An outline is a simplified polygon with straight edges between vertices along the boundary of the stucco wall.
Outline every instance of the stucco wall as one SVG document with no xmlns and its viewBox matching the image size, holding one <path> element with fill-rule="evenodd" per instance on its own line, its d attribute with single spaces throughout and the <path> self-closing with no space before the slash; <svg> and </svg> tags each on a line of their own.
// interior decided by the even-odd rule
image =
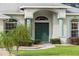
<svg viewBox="0 0 79 59">
<path fill-rule="evenodd" d="M 18 22 L 18 24 L 25 24 L 25 22 L 24 15 L 8 15 L 12 17 L 10 18 L 13 18 L 17 20 Z"/>
<path fill-rule="evenodd" d="M 60 39 L 62 44 L 68 44 L 69 43 L 67 35 L 68 35 L 68 21 L 65 17 L 65 19 L 63 19 L 63 33 L 62 31 L 63 35 Z M 60 35 L 60 34 L 59 33 L 59 35 Z"/>
<path fill-rule="evenodd" d="M 53 31 L 52 38 L 59 38 L 59 25 L 58 21 L 57 16 L 55 13 L 53 16 L 53 20 L 52 23 L 53 21 L 52 29 Z"/>
<path fill-rule="evenodd" d="M 77 15 L 70 15 L 68 16 L 67 14 L 67 32 L 68 32 L 67 36 L 68 38 L 71 37 L 71 20 L 74 19 L 78 19 L 79 21 L 79 16 Z"/>
<path fill-rule="evenodd" d="M 18 21 L 18 24 L 25 24 L 24 17 L 23 15 L 10 15 L 10 16 Z M 5 30 L 4 27 L 4 21 L 2 21 L 7 19 L 0 19 L 0 32 L 4 31 Z"/>
<path fill-rule="evenodd" d="M 53 31 L 52 38 L 59 38 L 60 34 L 59 27 L 59 19 L 58 19 L 56 14 L 54 14 L 53 17 L 53 29 L 52 27 Z M 67 20 L 65 19 L 63 19 L 63 30 L 64 36 L 66 39 L 67 35 Z"/>
<path fill-rule="evenodd" d="M 4 31 L 4 26 L 3 19 L 0 19 L 0 32 Z"/>
<path fill-rule="evenodd" d="M 40 11 L 31 15 L 35 15 L 33 17 L 32 24 L 33 26 L 32 27 L 33 31 L 32 29 L 32 36 L 34 40 L 34 32 L 35 34 L 34 30 L 35 32 L 34 25 L 34 19 L 39 16 L 44 16 L 48 18 L 48 22 L 50 23 L 49 26 L 50 26 L 49 33 L 49 39 L 52 38 L 59 38 L 60 33 L 59 32 L 59 24 L 58 17 L 57 13 L 54 13 L 50 11 L 45 10 L 47 11 L 43 10 L 40 10 L 42 11 L 38 10 Z M 20 23 L 21 24 L 25 24 L 25 19 L 24 21 L 25 16 L 23 15 L 8 15 L 10 16 L 18 21 L 18 25 Z M 63 26 L 64 26 L 63 30 L 64 28 L 64 36 L 66 39 L 67 35 L 67 29 L 68 31 L 67 26 L 67 20 L 66 19 L 62 20 L 64 21 Z M 1 23 L 0 27 L 2 28 L 2 29 L 0 29 L 1 31 L 3 29 L 3 26 L 1 26 L 2 24 L 4 24 L 0 22 L 0 25 Z"/>
<path fill-rule="evenodd" d="M 47 20 L 49 24 L 49 40 L 52 36 L 52 31 L 53 33 L 52 29 L 53 23 L 52 25 L 53 17 L 53 13 L 47 10 L 40 10 L 42 11 L 39 10 L 38 12 L 34 13 L 34 18 L 32 22 L 34 22 L 33 25 L 35 22 L 35 18 L 40 16 L 44 16 L 48 18 L 48 20 Z M 35 28 L 34 26 L 36 25 L 31 26 L 33 27 L 33 36 L 35 37 L 34 33 L 35 35 L 35 33 L 34 29 L 35 31 L 34 27 Z M 42 24 L 42 21 L 38 21 L 41 22 Z"/>
<path fill-rule="evenodd" d="M 64 31 L 64 38 L 68 38 L 67 37 L 68 32 L 67 31 L 68 27 L 67 29 L 68 25 L 68 20 L 66 18 L 63 20 L 63 24 L 64 28 L 63 27 Z"/>
<path fill-rule="evenodd" d="M 59 28 L 59 19 L 58 19 L 56 14 L 54 14 L 53 17 L 53 29 L 52 27 L 53 31 L 52 38 L 60 38 L 61 39 L 61 43 L 65 43 L 63 44 L 67 43 L 67 39 L 68 31 L 68 22 L 67 18 L 64 18 L 63 21 L 63 33 L 62 31 L 63 35 L 64 36 L 60 37 L 61 34 Z"/>
</svg>

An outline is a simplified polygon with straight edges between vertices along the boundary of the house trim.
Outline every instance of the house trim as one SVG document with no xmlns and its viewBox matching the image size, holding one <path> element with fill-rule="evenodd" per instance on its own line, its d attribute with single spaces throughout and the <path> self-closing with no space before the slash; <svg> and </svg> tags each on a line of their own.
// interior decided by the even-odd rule
<svg viewBox="0 0 79 59">
<path fill-rule="evenodd" d="M 33 29 L 34 39 L 35 39 L 35 23 L 48 23 L 49 25 L 49 41 L 50 43 L 51 34 L 52 36 L 51 31 L 51 19 L 49 22 L 49 18 L 47 21 L 43 20 L 45 21 L 41 20 L 43 21 L 38 21 L 34 20 L 34 25 L 32 25 L 34 28 Z"/>
<path fill-rule="evenodd" d="M 76 16 L 79 15 L 79 13 L 66 13 L 66 15 L 70 16 L 74 16 L 72 15 Z"/>
<path fill-rule="evenodd" d="M 51 6 L 21 6 L 20 8 L 21 10 L 25 9 L 29 8 L 27 9 L 34 8 L 43 8 L 45 9 L 50 8 L 48 9 L 53 8 L 62 8 L 66 9 L 67 8 L 72 8 L 69 6 L 64 5 L 60 6 L 53 5 Z"/>
</svg>

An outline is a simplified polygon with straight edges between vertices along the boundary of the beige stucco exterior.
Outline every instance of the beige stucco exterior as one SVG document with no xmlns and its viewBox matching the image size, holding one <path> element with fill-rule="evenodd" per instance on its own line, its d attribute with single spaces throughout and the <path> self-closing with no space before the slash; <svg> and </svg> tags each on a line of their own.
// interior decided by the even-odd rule
<svg viewBox="0 0 79 59">
<path fill-rule="evenodd" d="M 4 24 L 3 20 L 0 20 L 0 32 L 4 31 Z"/>
<path fill-rule="evenodd" d="M 3 13 L 8 16 L 9 16 L 9 17 L 17 20 L 18 22 L 16 23 L 25 25 L 25 19 L 26 19 L 30 20 L 31 18 L 31 22 L 32 26 L 31 27 L 32 31 L 31 35 L 32 33 L 32 39 L 35 40 L 35 22 L 39 22 L 37 23 L 42 22 L 40 23 L 48 22 L 49 24 L 49 41 L 50 43 L 50 39 L 55 38 L 60 38 L 62 43 L 65 43 L 63 44 L 68 43 L 67 40 L 70 36 L 70 34 L 69 27 L 70 29 L 69 22 L 70 18 L 69 17 L 77 16 L 78 18 L 79 14 L 77 13 L 66 13 L 67 9 L 71 8 L 69 6 L 59 5 L 54 5 L 52 6 L 48 5 L 50 6 L 47 5 L 45 6 L 22 6 L 19 8 L 23 10 L 21 10 L 17 13 L 18 12 L 14 13 Z M 10 18 L 4 18 L 6 19 L 2 18 L 4 19 L 1 18 L 0 21 L 0 32 L 4 31 L 4 20 L 8 19 Z M 46 21 L 36 21 L 35 18 L 39 16 L 44 16 L 48 18 L 48 20 Z"/>
</svg>

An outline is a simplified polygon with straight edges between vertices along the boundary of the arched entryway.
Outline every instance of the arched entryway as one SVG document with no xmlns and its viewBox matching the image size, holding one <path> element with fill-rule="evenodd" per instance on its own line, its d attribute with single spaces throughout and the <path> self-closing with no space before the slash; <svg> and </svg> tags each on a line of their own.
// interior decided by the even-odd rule
<svg viewBox="0 0 79 59">
<path fill-rule="evenodd" d="M 35 22 L 35 40 L 37 41 L 46 42 L 44 43 L 48 42 L 49 36 L 49 23 L 47 22 Z M 36 20 L 40 20 L 38 21 L 43 20 L 44 21 L 49 19 L 43 16 L 40 16 L 35 19 Z"/>
<path fill-rule="evenodd" d="M 51 34 L 50 35 L 51 29 L 51 27 L 49 26 L 51 26 L 52 14 L 50 11 L 45 10 L 41 10 L 34 13 L 34 25 L 35 23 L 34 27 L 35 31 L 34 30 L 35 38 L 36 41 L 41 41 L 43 43 L 48 43 L 49 41 L 50 36 Z"/>
</svg>

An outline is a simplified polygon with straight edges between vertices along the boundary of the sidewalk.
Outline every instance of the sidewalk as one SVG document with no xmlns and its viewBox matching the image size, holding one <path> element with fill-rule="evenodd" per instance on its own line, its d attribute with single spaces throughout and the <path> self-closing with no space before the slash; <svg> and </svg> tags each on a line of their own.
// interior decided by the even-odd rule
<svg viewBox="0 0 79 59">
<path fill-rule="evenodd" d="M 0 56 L 13 56 L 15 55 L 10 55 L 8 51 L 7 52 L 5 48 L 0 48 Z"/>
<path fill-rule="evenodd" d="M 34 45 L 31 47 L 20 46 L 19 50 L 38 50 L 51 48 L 56 46 L 52 44 L 47 43 L 49 44 L 44 44 Z"/>
<path fill-rule="evenodd" d="M 30 47 L 28 46 L 21 46 L 20 45 L 19 50 L 38 50 L 51 48 L 56 46 L 52 44 L 47 43 L 49 44 L 44 44 L 34 45 Z M 0 56 L 13 56 L 15 55 L 10 55 L 8 51 L 7 52 L 5 48 L 0 48 Z M 15 49 L 16 49 L 16 48 L 15 47 Z"/>
</svg>

